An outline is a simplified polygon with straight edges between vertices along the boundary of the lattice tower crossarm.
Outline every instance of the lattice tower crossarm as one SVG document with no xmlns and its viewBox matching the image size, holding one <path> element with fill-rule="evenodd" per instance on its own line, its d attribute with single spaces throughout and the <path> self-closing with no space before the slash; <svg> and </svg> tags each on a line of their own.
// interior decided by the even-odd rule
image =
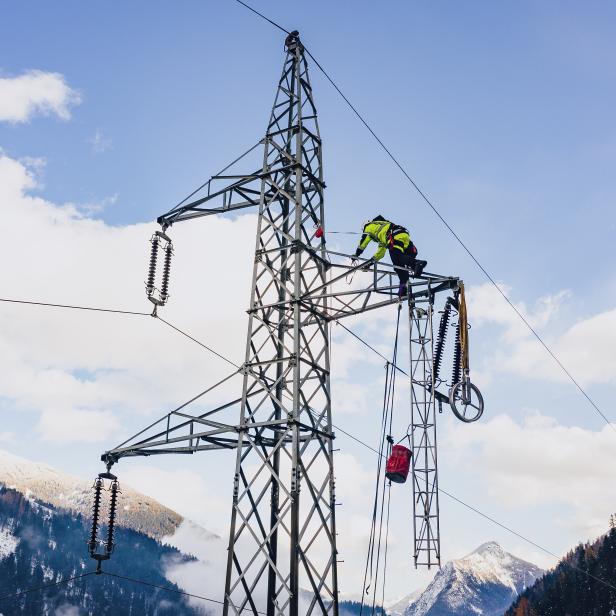
<svg viewBox="0 0 616 616">
<path fill-rule="evenodd" d="M 348 256 L 326 250 L 325 237 L 314 232 L 324 228 L 322 145 L 304 49 L 296 33 L 291 33 L 285 44 L 285 61 L 264 139 L 262 166 L 249 174 L 224 175 L 241 157 L 209 181 L 190 203 L 183 202 L 158 219 L 165 230 L 176 222 L 258 206 L 257 232 L 244 363 L 238 370 L 102 456 L 108 466 L 125 457 L 191 453 L 220 449 L 235 450 L 233 497 L 224 592 L 224 615 L 265 612 L 269 615 L 338 614 L 338 592 L 332 419 L 331 415 L 329 323 L 397 303 L 398 278 L 391 266 L 371 264 L 372 274 L 359 273 L 367 264 L 349 265 Z M 457 288 L 457 278 L 424 273 L 409 286 L 410 315 L 424 304 L 431 319 L 411 320 L 411 353 L 415 451 L 433 451 L 436 469 L 436 441 L 429 436 L 434 427 L 434 401 L 427 385 L 432 356 L 422 339 L 431 342 L 432 306 L 436 293 Z M 190 413 L 187 407 L 234 377 L 242 379 L 241 396 L 205 412 Z M 414 462 L 414 491 L 437 493 L 436 474 Z M 440 556 L 438 525 L 425 531 L 420 523 L 415 536 L 428 538 L 428 563 Z M 369 284 L 346 285 L 345 278 L 356 274 Z M 418 402 L 422 388 L 430 394 L 422 407 Z"/>
</svg>

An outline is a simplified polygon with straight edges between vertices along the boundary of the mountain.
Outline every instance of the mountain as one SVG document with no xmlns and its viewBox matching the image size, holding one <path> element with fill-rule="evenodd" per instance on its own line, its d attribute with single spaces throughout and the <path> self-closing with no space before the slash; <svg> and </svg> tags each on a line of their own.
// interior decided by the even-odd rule
<svg viewBox="0 0 616 616">
<path fill-rule="evenodd" d="M 25 495 L 60 508 L 89 517 L 92 503 L 92 481 L 86 481 L 61 472 L 49 466 L 24 459 L 0 450 L 0 485 L 12 488 Z M 173 535 L 183 521 L 183 517 L 154 500 L 139 493 L 127 486 L 121 484 L 121 505 L 118 511 L 117 522 L 119 526 L 138 531 L 157 539 Z"/>
<path fill-rule="evenodd" d="M 388 616 L 403 616 L 408 608 L 420 598 L 425 589 L 420 589 L 415 591 L 410 595 L 407 596 L 400 600 L 391 603 L 386 605 L 386 611 Z"/>
<path fill-rule="evenodd" d="M 608 616 L 616 613 L 616 529 L 612 529 L 608 534 L 591 543 L 581 544 L 564 557 L 556 568 L 547 573 L 531 587 L 526 589 L 506 612 L 506 616 Z"/>
<path fill-rule="evenodd" d="M 66 584 L 52 585 L 60 580 L 90 572 L 95 568 L 85 546 L 90 522 L 79 514 L 57 508 L 48 503 L 43 503 L 10 488 L 0 487 L 0 616 L 133 616 L 137 615 L 196 616 L 205 612 L 189 604 L 183 596 L 107 575 L 91 575 Z M 117 528 L 115 549 L 111 560 L 105 563 L 104 569 L 117 575 L 135 578 L 151 584 L 180 589 L 166 578 L 165 571 L 169 563 L 190 563 L 194 558 L 182 555 L 177 549 L 162 545 L 153 538 L 127 528 Z M 33 587 L 39 590 L 11 596 Z"/>
<path fill-rule="evenodd" d="M 91 522 L 92 482 L 81 480 L 45 465 L 32 462 L 0 450 L 0 616 L 24 615 L 29 616 L 82 616 L 165 615 L 192 616 L 216 612 L 214 604 L 186 599 L 180 595 L 104 575 L 92 576 L 64 585 L 54 586 L 11 600 L 1 597 L 27 588 L 48 584 L 93 570 L 96 564 L 89 556 L 86 544 Z M 201 594 L 205 588 L 210 596 L 219 596 L 221 561 L 226 552 L 220 538 L 157 502 L 122 484 L 115 537 L 115 548 L 110 560 L 104 563 L 103 569 L 117 575 L 135 578 L 151 584 Z"/>
<path fill-rule="evenodd" d="M 415 598 L 410 597 L 403 616 L 502 616 L 520 592 L 543 574 L 541 569 L 506 552 L 494 541 L 482 545 L 475 551 L 460 559 L 448 562 L 437 574 L 425 591 Z"/>
</svg>

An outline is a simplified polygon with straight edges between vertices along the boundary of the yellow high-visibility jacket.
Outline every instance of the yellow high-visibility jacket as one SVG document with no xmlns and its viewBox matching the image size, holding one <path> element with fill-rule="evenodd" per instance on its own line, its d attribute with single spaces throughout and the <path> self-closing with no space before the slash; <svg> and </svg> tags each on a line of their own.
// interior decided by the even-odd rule
<svg viewBox="0 0 616 616">
<path fill-rule="evenodd" d="M 365 224 L 363 228 L 363 233 L 355 255 L 358 256 L 364 251 L 371 241 L 378 243 L 378 248 L 373 258 L 377 261 L 382 259 L 391 244 L 390 239 L 396 240 L 396 247 L 404 251 L 409 244 L 410 238 L 407 230 L 386 220 L 374 220 Z"/>
</svg>

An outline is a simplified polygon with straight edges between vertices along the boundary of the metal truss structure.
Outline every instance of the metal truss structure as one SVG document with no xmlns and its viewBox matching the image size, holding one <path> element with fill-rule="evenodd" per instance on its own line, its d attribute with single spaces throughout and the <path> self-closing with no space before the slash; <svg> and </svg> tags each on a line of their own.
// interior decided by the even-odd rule
<svg viewBox="0 0 616 616">
<path fill-rule="evenodd" d="M 411 388 L 411 433 L 413 495 L 414 560 L 415 565 L 440 566 L 440 541 L 436 417 L 436 386 L 433 365 L 434 352 L 433 325 L 434 295 L 409 302 L 409 337 Z"/>
<path fill-rule="evenodd" d="M 263 166 L 250 174 L 227 173 L 242 157 L 210 180 L 189 203 L 182 203 L 158 219 L 166 234 L 173 223 L 254 206 L 258 208 L 257 233 L 245 359 L 239 370 L 216 385 L 239 375 L 244 383 L 237 399 L 193 415 L 186 404 L 102 456 L 108 467 L 125 457 L 194 453 L 207 450 L 236 450 L 223 614 L 338 614 L 338 594 L 332 412 L 330 386 L 330 322 L 398 303 L 398 279 L 392 267 L 363 262 L 349 266 L 348 256 L 327 250 L 325 242 L 324 189 L 321 139 L 306 57 L 297 31 L 285 39 L 286 55 L 263 145 Z M 414 464 L 413 475 L 416 564 L 438 564 L 440 555 L 435 427 L 435 385 L 432 373 L 432 311 L 436 294 L 457 288 L 459 279 L 425 273 L 411 282 L 408 295 L 411 348 Z M 349 276 L 367 268 L 373 273 L 357 276 L 364 284 L 347 285 Z"/>
</svg>

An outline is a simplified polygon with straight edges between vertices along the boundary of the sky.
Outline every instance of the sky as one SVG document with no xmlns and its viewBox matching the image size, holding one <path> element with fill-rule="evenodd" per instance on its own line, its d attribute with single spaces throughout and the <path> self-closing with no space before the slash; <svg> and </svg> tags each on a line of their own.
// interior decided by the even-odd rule
<svg viewBox="0 0 616 616">
<path fill-rule="evenodd" d="M 254 6 L 289 29 L 298 28 L 302 39 L 480 261 L 607 416 L 615 422 L 616 281 L 612 248 L 616 231 L 615 6 L 608 2 L 428 3 L 393 1 L 292 3 L 271 0 Z M 0 206 L 3 217 L 1 295 L 7 298 L 149 310 L 143 287 L 149 239 L 157 217 L 263 136 L 283 58 L 283 34 L 234 2 L 36 3 L 3 3 L 0 25 Z M 464 426 L 446 411 L 439 419 L 441 485 L 449 492 L 557 554 L 604 531 L 613 504 L 616 435 L 558 368 L 313 65 L 309 66 L 323 141 L 328 229 L 354 232 L 367 217 L 380 213 L 408 227 L 430 271 L 463 277 L 468 289 L 472 375 L 487 403 L 479 423 Z M 229 372 L 228 365 L 149 317 L 98 314 L 4 304 L 0 308 L 0 448 L 87 477 L 100 471 L 100 453 Z M 236 217 L 202 219 L 172 228 L 176 248 L 171 297 L 164 316 L 236 361 L 242 359 L 256 218 L 251 212 Z M 118 466 L 118 476 L 223 537 L 227 531 L 233 471 L 222 453 L 215 463 L 201 457 L 128 461 Z M 383 383 L 383 362 L 335 328 L 332 350 L 334 422 L 375 446 Z M 370 498 L 376 463 L 369 451 L 340 435 L 336 460 L 341 510 L 341 591 L 358 595 L 370 515 Z M 555 560 L 443 495 L 441 499 L 443 558 L 459 557 L 492 538 L 515 554 L 548 568 Z M 387 596 L 393 600 L 426 584 L 434 573 L 412 569 L 410 496 L 407 485 L 392 496 L 391 551 Z M 348 323 L 386 354 L 391 353 L 395 312 L 387 311 Z M 408 392 L 401 391 L 395 415 L 398 432 L 408 424 Z M 336 235 L 329 245 L 352 253 L 355 236 Z"/>
</svg>

